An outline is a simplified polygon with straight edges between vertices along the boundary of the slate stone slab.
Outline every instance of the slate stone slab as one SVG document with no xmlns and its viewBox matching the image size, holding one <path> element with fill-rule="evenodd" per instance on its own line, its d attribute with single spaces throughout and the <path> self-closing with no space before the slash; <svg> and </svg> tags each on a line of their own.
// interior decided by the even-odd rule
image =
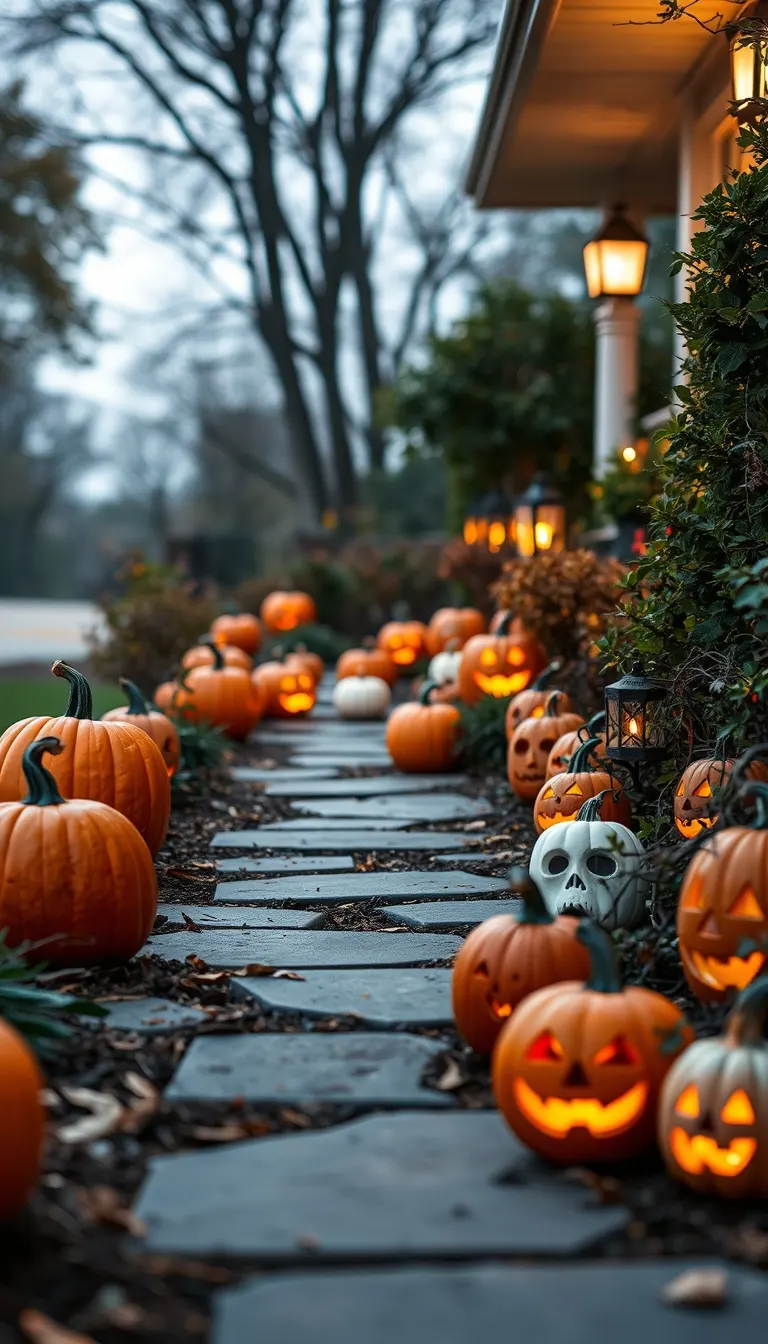
<svg viewBox="0 0 768 1344">
<path fill-rule="evenodd" d="M 184 961 L 192 953 L 214 968 L 240 967 L 258 963 L 289 969 L 383 966 L 409 966 L 449 959 L 459 950 L 462 940 L 453 935 L 391 932 L 378 932 L 247 930 L 207 930 L 201 933 L 181 932 L 153 936 L 143 949 L 143 954 L 152 953 L 164 959 Z"/>
<path fill-rule="evenodd" d="M 155 1159 L 133 1212 L 147 1228 L 146 1245 L 152 1251 L 189 1255 L 249 1256 L 274 1263 L 306 1262 L 309 1235 L 313 1264 L 329 1259 L 485 1258 L 515 1254 L 555 1256 L 587 1251 L 621 1229 L 631 1216 L 625 1208 L 591 1202 L 580 1185 L 544 1168 L 514 1139 L 496 1113 L 466 1111 L 441 1113 L 411 1111 L 367 1118 L 324 1130 L 243 1142 L 216 1149 Z M 388 1339 L 401 1339 L 409 1320 L 398 1304 L 398 1328 Z M 571 1320 L 568 1302 L 559 1288 L 555 1299 Z M 337 1339 L 336 1327 L 331 1333 L 316 1331 L 314 1341 Z M 420 1338 L 431 1343 L 441 1336 L 427 1330 Z M 514 1327 L 516 1340 L 548 1337 L 523 1334 Z M 507 1333 L 514 1314 L 504 1320 L 502 1333 Z M 353 1344 L 369 1339 L 358 1333 Z"/>
<path fill-rule="evenodd" d="M 238 767 L 232 769 L 230 773 L 234 780 L 246 783 L 259 783 L 274 782 L 289 783 L 298 780 L 324 780 L 338 777 L 339 773 L 338 768 L 332 767 L 310 767 L 306 769 L 292 768 L 258 769 L 253 767 Z"/>
<path fill-rule="evenodd" d="M 350 856 L 337 855 L 321 856 L 303 856 L 285 855 L 268 858 L 248 858 L 242 857 L 218 859 L 216 863 L 217 870 L 224 872 L 234 872 L 239 871 L 264 874 L 340 872 L 354 869 L 356 861 Z"/>
<path fill-rule="evenodd" d="M 436 897 L 457 899 L 490 892 L 509 893 L 507 880 L 462 872 L 455 873 L 441 872 L 363 872 L 333 876 L 320 875 L 316 877 L 295 876 L 254 881 L 245 880 L 220 883 L 216 886 L 214 899 L 219 902 L 315 905 L 334 905 L 354 901 Z"/>
<path fill-rule="evenodd" d="M 393 921 L 414 929 L 429 931 L 463 926 L 472 927 L 497 914 L 518 914 L 522 905 L 518 900 L 449 901 L 429 902 L 410 905 L 396 905 L 383 907 L 381 913 Z"/>
<path fill-rule="evenodd" d="M 332 1017 L 353 1017 L 370 1028 L 389 1029 L 398 1025 L 440 1026 L 453 1021 L 451 1001 L 451 970 L 442 968 L 369 969 L 363 970 L 306 971 L 304 980 L 296 981 L 263 977 L 248 977 L 232 982 L 232 997 L 255 1000 L 267 1010 L 297 1013 L 313 1018 Z"/>
<path fill-rule="evenodd" d="M 323 911 L 302 910 L 289 908 L 273 909 L 260 906 L 239 906 L 222 903 L 214 906 L 207 906 L 175 904 L 162 904 L 158 906 L 158 914 L 165 915 L 171 922 L 183 924 L 182 911 L 202 928 L 217 928 L 234 929 L 243 927 L 254 928 L 310 929 L 323 927 L 327 917 Z"/>
<path fill-rule="evenodd" d="M 171 1100 L 231 1101 L 240 1097 L 257 1104 L 283 1103 L 296 1105 L 327 1102 L 369 1107 L 450 1107 L 451 1099 L 443 1093 L 423 1087 L 419 1079 L 431 1060 L 444 1049 L 443 1043 L 405 1034 L 354 1032 L 326 1034 L 248 1034 L 200 1038 L 192 1043 L 165 1094 Z"/>
<path fill-rule="evenodd" d="M 768 1305 L 767 1276 L 722 1262 L 707 1262 L 728 1274 L 729 1300 L 723 1311 L 669 1308 L 660 1298 L 664 1287 L 681 1272 L 701 1267 L 701 1263 L 666 1260 L 615 1264 L 493 1265 L 340 1271 L 256 1279 L 215 1295 L 213 1307 L 213 1344 L 254 1344 L 254 1322 L 258 1322 L 258 1344 L 312 1344 L 332 1340 L 336 1344 L 429 1344 L 466 1344 L 471 1339 L 495 1341 L 504 1336 L 521 1344 L 593 1344 L 598 1341 L 620 1340 L 622 1344 L 674 1344 L 724 1344 L 725 1339 L 757 1340 L 762 1337 Z"/>
<path fill-rule="evenodd" d="M 211 848 L 253 848 L 310 852 L 350 852 L 432 850 L 437 843 L 443 849 L 462 849 L 477 843 L 476 838 L 437 832 L 370 831 L 357 829 L 329 833 L 309 831 L 303 834 L 289 829 L 284 832 L 273 827 L 256 830 L 229 831 L 216 834 L 211 841 Z"/>
<path fill-rule="evenodd" d="M 388 752 L 372 751 L 368 753 L 356 752 L 343 753 L 323 749 L 316 756 L 306 751 L 290 756 L 290 765 L 302 768 L 343 769 L 353 770 L 373 768 L 391 770 L 395 767 Z"/>
<path fill-rule="evenodd" d="M 444 853 L 431 855 L 432 861 L 444 864 L 456 863 L 467 864 L 480 864 L 503 863 L 510 865 L 512 861 L 511 853 L 507 851 L 495 854 L 479 850 L 475 852 L 458 855 L 451 853 Z"/>
<path fill-rule="evenodd" d="M 349 831 L 352 826 L 361 831 L 369 832 L 372 839 L 376 837 L 377 829 L 370 819 L 363 818 L 356 827 L 354 819 L 346 818 L 329 819 L 324 817 L 307 815 L 299 819 L 294 818 L 290 820 L 270 823 L 270 830 L 277 831 L 283 831 L 322 832 Z M 398 820 L 387 819 L 387 829 L 392 830 L 404 829 L 413 823 L 406 818 L 402 818 Z"/>
<path fill-rule="evenodd" d="M 103 1005 L 108 1011 L 108 1017 L 98 1020 L 98 1025 L 109 1031 L 127 1032 L 150 1036 L 164 1034 L 186 1028 L 195 1027 L 208 1019 L 208 1015 L 201 1010 L 164 999 L 156 998 L 110 1002 Z"/>
<path fill-rule="evenodd" d="M 268 785 L 265 790 L 270 797 L 305 798 L 350 798 L 399 793 L 418 793 L 443 788 L 447 785 L 461 785 L 466 783 L 466 776 L 434 775 L 393 775 L 385 777 L 352 778 L 323 781 L 309 781 L 305 783 Z"/>
<path fill-rule="evenodd" d="M 276 735 L 285 736 L 354 735 L 358 730 L 361 737 L 377 736 L 383 738 L 385 730 L 381 721 L 359 722 L 338 720 L 332 726 L 327 722 L 320 724 L 308 718 L 302 719 L 282 719 L 268 720 L 269 728 L 259 729 L 253 734 L 253 740 L 258 741 L 263 738 L 264 732 L 269 731 Z"/>
<path fill-rule="evenodd" d="M 465 798 L 459 795 L 443 794 L 428 795 L 423 796 L 385 797 L 370 799 L 315 799 L 310 802 L 295 802 L 295 810 L 324 818 L 344 817 L 360 821 L 391 821 L 398 818 L 414 823 L 423 823 L 465 820 L 485 816 L 491 811 L 488 800 Z"/>
</svg>

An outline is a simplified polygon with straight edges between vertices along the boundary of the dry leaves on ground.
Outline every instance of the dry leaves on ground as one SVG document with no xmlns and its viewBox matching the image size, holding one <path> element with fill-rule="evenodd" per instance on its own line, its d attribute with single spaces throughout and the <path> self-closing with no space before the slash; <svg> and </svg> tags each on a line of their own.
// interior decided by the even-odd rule
<svg viewBox="0 0 768 1344">
<path fill-rule="evenodd" d="M 695 1269 L 682 1273 L 665 1285 L 661 1293 L 662 1301 L 675 1307 L 710 1308 L 719 1308 L 724 1306 L 728 1299 L 728 1280 L 725 1270 L 707 1267 Z"/>
<path fill-rule="evenodd" d="M 18 1326 L 24 1336 L 32 1344 L 96 1344 L 92 1337 L 77 1333 L 59 1325 L 39 1311 L 32 1309 L 24 1309 L 18 1319 Z"/>
</svg>

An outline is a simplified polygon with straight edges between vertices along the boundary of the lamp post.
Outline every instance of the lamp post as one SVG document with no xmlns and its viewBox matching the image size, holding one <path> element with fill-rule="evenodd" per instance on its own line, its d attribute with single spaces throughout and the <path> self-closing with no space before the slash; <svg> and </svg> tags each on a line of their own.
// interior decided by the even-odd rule
<svg viewBox="0 0 768 1344">
<path fill-rule="evenodd" d="M 731 112 L 742 123 L 750 123 L 766 116 L 768 109 L 768 23 L 764 17 L 746 21 L 742 27 L 728 27 L 730 54 L 732 93 Z"/>
<path fill-rule="evenodd" d="M 649 246 L 647 238 L 626 217 L 621 206 L 616 206 L 601 228 L 584 248 L 584 262 L 589 296 L 600 301 L 595 313 L 597 334 L 596 401 L 594 450 L 594 476 L 599 480 L 605 474 L 617 451 L 633 442 L 638 378 L 638 332 L 640 313 L 634 302 L 643 286 Z"/>
<path fill-rule="evenodd" d="M 507 542 L 513 543 L 515 539 L 515 517 L 513 507 L 505 492 L 500 487 L 487 493 L 470 512 L 464 522 L 463 529 L 464 540 L 467 544 L 485 548 L 491 553 L 498 553 Z"/>
<path fill-rule="evenodd" d="M 660 762 L 666 756 L 666 736 L 663 703 L 669 693 L 665 684 L 646 675 L 642 663 L 638 660 L 632 667 L 631 672 L 605 688 L 606 737 L 604 750 L 610 760 L 628 767 L 637 787 L 641 765 Z"/>
<path fill-rule="evenodd" d="M 565 549 L 566 539 L 566 525 L 565 502 L 560 492 L 550 484 L 544 473 L 537 473 L 529 486 L 515 503 L 516 536 L 518 552 L 523 558 L 546 552 L 559 552 Z"/>
</svg>

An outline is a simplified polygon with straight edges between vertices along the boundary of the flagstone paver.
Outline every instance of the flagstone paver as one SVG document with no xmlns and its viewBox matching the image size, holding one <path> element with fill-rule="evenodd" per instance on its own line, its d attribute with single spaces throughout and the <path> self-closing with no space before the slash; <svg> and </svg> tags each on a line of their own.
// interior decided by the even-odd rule
<svg viewBox="0 0 768 1344">
<path fill-rule="evenodd" d="M 325 781 L 309 781 L 305 784 L 277 784 L 266 786 L 265 790 L 270 797 L 305 798 L 362 797 L 381 794 L 391 795 L 395 793 L 418 793 L 466 783 L 466 776 L 436 775 L 394 775 L 382 777 L 335 779 Z"/>
<path fill-rule="evenodd" d="M 380 966 L 413 966 L 452 958 L 461 946 L 461 939 L 453 935 L 392 932 L 309 930 L 304 931 L 256 930 L 222 930 L 206 929 L 198 933 L 188 931 L 157 935 L 151 938 L 143 950 L 167 960 L 184 960 L 190 955 L 198 956 L 214 968 L 240 967 L 258 963 L 290 969 Z"/>
<path fill-rule="evenodd" d="M 450 853 L 444 853 L 434 854 L 430 856 L 433 861 L 443 864 L 455 863 L 468 864 L 505 863 L 510 864 L 512 860 L 511 852 L 507 850 L 500 853 L 491 853 L 479 850 L 473 853 L 458 854 Z"/>
<path fill-rule="evenodd" d="M 353 826 L 362 833 L 369 833 L 374 839 L 378 830 L 369 819 L 363 818 L 356 826 L 354 820 L 349 818 L 340 818 L 330 819 L 318 816 L 306 815 L 300 819 L 294 818 L 284 821 L 271 823 L 270 829 L 278 831 L 290 830 L 295 831 L 348 831 Z M 387 829 L 392 830 L 398 830 L 406 828 L 413 823 L 406 818 L 387 819 Z"/>
<path fill-rule="evenodd" d="M 303 910 L 292 908 L 269 908 L 261 906 L 240 906 L 224 903 L 204 906 L 178 903 L 180 904 L 161 904 L 158 908 L 158 914 L 166 916 L 170 922 L 183 923 L 182 911 L 199 926 L 205 928 L 226 928 L 230 929 L 242 927 L 255 928 L 307 929 L 323 927 L 328 915 L 322 910 Z"/>
<path fill-rule="evenodd" d="M 134 1211 L 146 1228 L 147 1249 L 176 1254 L 247 1256 L 266 1262 L 292 1264 L 311 1256 L 314 1264 L 330 1259 L 485 1258 L 512 1254 L 555 1255 L 589 1250 L 623 1227 L 631 1216 L 627 1208 L 587 1201 L 583 1187 L 537 1162 L 512 1136 L 496 1113 L 465 1111 L 442 1114 L 409 1110 L 366 1118 L 324 1130 L 236 1143 L 217 1149 L 154 1159 Z"/>
<path fill-rule="evenodd" d="M 354 770 L 363 769 L 394 769 L 394 762 L 387 751 L 362 751 L 358 750 L 346 752 L 324 749 L 315 756 L 305 751 L 289 757 L 290 766 L 312 769 L 319 768 L 330 768 Z"/>
<path fill-rule="evenodd" d="M 427 832 L 370 831 L 359 828 L 329 833 L 309 831 L 305 833 L 285 831 L 273 827 L 269 828 L 222 832 L 215 834 L 210 843 L 212 848 L 258 848 L 262 849 L 319 852 L 338 851 L 342 853 L 380 851 L 432 850 L 437 842 L 444 849 L 463 849 L 478 843 L 477 837 L 456 834 Z"/>
<path fill-rule="evenodd" d="M 336 875 L 298 876 L 252 880 L 226 881 L 216 886 L 214 899 L 219 902 L 234 902 L 241 904 L 252 902 L 274 905 L 283 903 L 305 905 L 330 905 L 381 898 L 459 898 L 492 892 L 508 893 L 509 885 L 504 879 L 463 872 L 364 872 Z"/>
<path fill-rule="evenodd" d="M 301 980 L 267 977 L 246 977 L 232 982 L 232 997 L 254 999 L 265 1009 L 302 1014 L 308 1017 L 354 1017 L 366 1026 L 386 1030 L 402 1024 L 439 1027 L 452 1021 L 451 994 L 451 970 L 442 968 L 414 968 L 368 969 L 362 970 L 307 971 Z"/>
<path fill-rule="evenodd" d="M 208 1014 L 199 1009 L 164 999 L 151 998 L 108 1002 L 103 1005 L 107 1010 L 109 1016 L 98 1020 L 98 1025 L 109 1031 L 136 1033 L 143 1035 L 157 1035 L 197 1026 L 208 1019 Z"/>
<path fill-rule="evenodd" d="M 450 901 L 428 902 L 422 904 L 386 906 L 381 908 L 381 913 L 394 922 L 401 923 L 413 929 L 428 931 L 465 926 L 474 926 L 496 914 L 519 914 L 520 902 L 513 899 L 506 900 Z"/>
<path fill-rule="evenodd" d="M 325 780 L 339 777 L 339 771 L 337 767 L 311 767 L 306 769 L 288 768 L 276 768 L 272 769 L 248 767 L 238 767 L 231 770 L 232 778 L 239 782 L 248 783 L 279 782 L 284 783 L 311 780 Z"/>
<path fill-rule="evenodd" d="M 245 871 L 253 873 L 275 874 L 337 872 L 355 869 L 355 861 L 351 855 L 302 856 L 280 855 L 267 858 L 250 858 L 246 857 L 220 858 L 216 860 L 217 871 L 226 872 Z"/>
<path fill-rule="evenodd" d="M 373 821 L 380 820 L 389 823 L 398 818 L 407 820 L 413 823 L 424 823 L 472 819 L 487 816 L 491 810 L 490 805 L 486 799 L 474 799 L 452 794 L 427 794 L 423 796 L 386 797 L 367 799 L 314 799 L 310 802 L 297 801 L 293 805 L 297 811 L 324 818 L 342 817 L 362 821 Z"/>
<path fill-rule="evenodd" d="M 251 1034 L 201 1037 L 193 1041 L 165 1094 L 169 1100 L 231 1101 L 238 1097 L 257 1104 L 283 1103 L 301 1105 L 321 1102 L 370 1107 L 447 1107 L 453 1103 L 447 1094 L 422 1086 L 421 1074 L 443 1047 L 441 1042 L 404 1034 L 355 1032 L 326 1034 Z"/>
<path fill-rule="evenodd" d="M 484 1265 L 440 1267 L 415 1267 L 281 1275 L 268 1279 L 256 1279 L 218 1293 L 214 1299 L 213 1344 L 253 1344 L 254 1322 L 258 1322 L 258 1344 L 317 1344 L 321 1341 L 350 1344 L 463 1344 L 474 1339 L 527 1341 L 531 1344 L 592 1344 L 620 1339 L 621 1344 L 723 1344 L 724 1338 L 757 1339 L 762 1335 L 768 1307 L 768 1277 L 725 1262 L 708 1261 L 707 1267 L 727 1274 L 728 1300 L 721 1310 L 670 1307 L 662 1299 L 663 1288 L 684 1271 L 703 1268 L 700 1263 L 667 1261 L 541 1265 Z"/>
</svg>

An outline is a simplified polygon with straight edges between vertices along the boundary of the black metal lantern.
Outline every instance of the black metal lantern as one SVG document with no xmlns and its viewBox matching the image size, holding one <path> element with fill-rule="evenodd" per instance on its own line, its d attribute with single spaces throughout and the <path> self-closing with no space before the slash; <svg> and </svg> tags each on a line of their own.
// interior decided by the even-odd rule
<svg viewBox="0 0 768 1344">
<path fill-rule="evenodd" d="M 506 494 L 500 487 L 487 493 L 470 512 L 464 523 L 463 534 L 466 543 L 486 549 L 492 553 L 499 552 L 507 542 L 513 542 L 515 526 L 513 506 Z"/>
<path fill-rule="evenodd" d="M 583 249 L 584 262 L 589 298 L 636 298 L 642 290 L 649 248 L 648 238 L 626 218 L 623 206 L 617 204 L 600 229 Z"/>
<path fill-rule="evenodd" d="M 765 18 L 747 21 L 742 28 L 726 27 L 729 37 L 732 91 L 731 109 L 734 116 L 743 124 L 763 119 L 768 111 L 768 25 Z"/>
<path fill-rule="evenodd" d="M 516 536 L 518 551 L 521 556 L 528 557 L 547 552 L 559 552 L 565 549 L 566 537 L 566 518 L 564 498 L 560 492 L 549 483 L 545 473 L 537 473 L 528 488 L 518 499 L 515 506 Z"/>
<path fill-rule="evenodd" d="M 646 676 L 641 662 L 636 661 L 631 672 L 605 688 L 606 738 L 606 754 L 611 761 L 627 765 L 637 783 L 640 766 L 661 761 L 667 753 L 664 719 L 662 705 L 669 692 L 664 683 Z"/>
</svg>

